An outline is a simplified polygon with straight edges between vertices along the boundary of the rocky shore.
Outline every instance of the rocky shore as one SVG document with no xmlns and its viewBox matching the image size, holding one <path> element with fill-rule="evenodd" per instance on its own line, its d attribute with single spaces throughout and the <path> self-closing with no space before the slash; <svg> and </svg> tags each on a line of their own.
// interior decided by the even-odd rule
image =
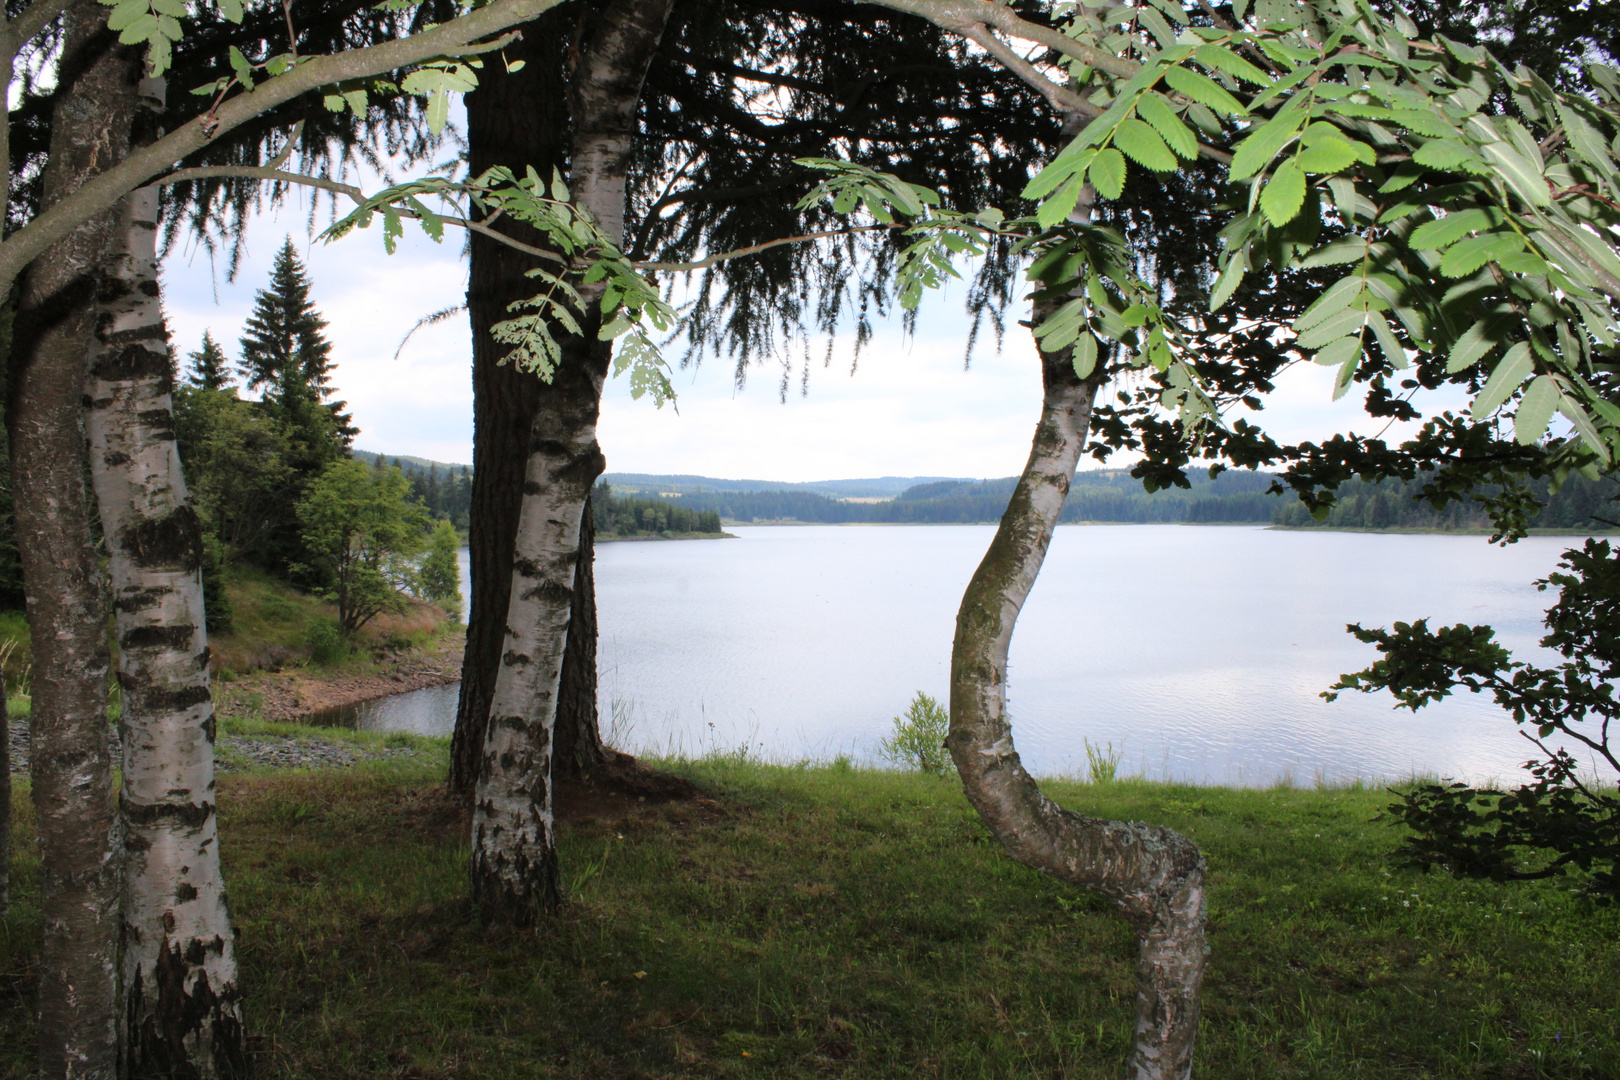
<svg viewBox="0 0 1620 1080">
<path fill-rule="evenodd" d="M 411 747 L 371 747 L 325 739 L 317 735 L 305 737 L 255 737 L 225 736 L 216 746 L 216 768 L 220 773 L 255 767 L 300 768 L 347 767 L 362 761 L 413 756 L 424 752 Z M 29 728 L 27 720 L 12 718 L 10 726 L 9 739 L 11 773 L 27 773 L 29 761 Z M 116 729 L 109 729 L 109 748 L 116 760 L 120 747 Z"/>
<path fill-rule="evenodd" d="M 413 652 L 378 662 L 371 671 L 361 674 L 328 675 L 315 668 L 297 668 L 276 672 L 261 672 L 227 681 L 217 678 L 213 686 L 216 709 L 223 716 L 250 717 L 274 722 L 304 722 L 313 714 L 383 697 L 460 680 L 460 640 L 453 649 L 427 654 Z"/>
</svg>

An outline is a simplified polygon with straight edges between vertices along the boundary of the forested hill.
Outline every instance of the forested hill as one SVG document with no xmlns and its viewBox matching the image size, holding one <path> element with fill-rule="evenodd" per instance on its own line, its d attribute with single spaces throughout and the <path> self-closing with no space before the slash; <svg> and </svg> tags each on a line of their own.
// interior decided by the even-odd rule
<svg viewBox="0 0 1620 1080">
<path fill-rule="evenodd" d="M 1147 493 L 1126 470 L 1101 470 L 1078 473 L 1061 518 L 1062 522 L 1161 523 L 1265 523 L 1301 527 L 1438 530 L 1487 530 L 1491 524 L 1478 504 L 1453 504 L 1439 513 L 1414 498 L 1424 482 L 1349 483 L 1341 490 L 1341 501 L 1324 523 L 1314 522 L 1295 497 L 1266 494 L 1274 478 L 1267 474 L 1229 471 L 1213 479 L 1193 473 L 1190 488 Z M 703 477 L 609 474 L 608 478 L 619 493 L 660 496 L 669 506 L 717 513 L 727 522 L 886 523 L 977 523 L 998 521 L 1014 488 L 1015 478 L 987 480 L 916 478 L 890 497 L 847 494 L 836 498 L 817 490 L 831 484 L 773 484 L 770 488 L 732 489 L 749 481 L 718 481 Z M 1620 484 L 1610 478 L 1594 482 L 1576 475 L 1557 494 L 1549 494 L 1544 483 L 1532 488 L 1547 507 L 1532 521 L 1532 527 L 1608 531 L 1607 519 L 1620 520 L 1620 507 L 1613 506 Z M 894 479 L 843 482 L 864 492 Z"/>
</svg>

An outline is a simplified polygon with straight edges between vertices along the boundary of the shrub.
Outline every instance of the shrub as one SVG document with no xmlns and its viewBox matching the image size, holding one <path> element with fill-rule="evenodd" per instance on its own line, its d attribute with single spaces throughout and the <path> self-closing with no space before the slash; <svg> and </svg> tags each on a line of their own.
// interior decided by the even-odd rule
<svg viewBox="0 0 1620 1080">
<path fill-rule="evenodd" d="M 336 621 L 330 618 L 316 616 L 306 624 L 304 643 L 309 650 L 311 660 L 317 664 L 328 665 L 340 662 L 348 657 L 349 645 Z"/>
<path fill-rule="evenodd" d="M 904 716 L 893 718 L 893 734 L 880 743 L 880 752 L 885 759 L 930 774 L 943 774 L 951 764 L 943 743 L 949 727 L 948 712 L 934 699 L 919 690 Z"/>
</svg>

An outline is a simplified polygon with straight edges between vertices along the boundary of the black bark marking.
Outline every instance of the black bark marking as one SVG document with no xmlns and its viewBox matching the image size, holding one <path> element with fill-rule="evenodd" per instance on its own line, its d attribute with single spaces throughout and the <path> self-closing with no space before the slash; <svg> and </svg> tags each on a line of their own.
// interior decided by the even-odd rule
<svg viewBox="0 0 1620 1080">
<path fill-rule="evenodd" d="M 160 952 L 151 977 L 158 999 L 149 1005 L 144 999 L 147 973 L 140 972 L 129 989 L 125 1012 L 127 1027 L 122 1074 L 131 1078 L 162 1077 L 174 1080 L 201 1080 L 192 1046 L 201 1042 L 219 1075 L 230 1080 L 248 1076 L 245 1032 L 236 1017 L 239 991 L 233 984 L 216 989 L 202 973 L 188 990 L 186 981 L 193 965 L 203 962 L 209 952 L 219 952 L 224 945 L 216 940 L 210 943 L 191 941 L 182 949 L 179 943 L 171 943 Z"/>
<path fill-rule="evenodd" d="M 145 626 L 134 628 L 122 635 L 119 641 L 122 647 L 128 650 L 152 648 L 183 649 L 191 644 L 195 628 L 191 626 Z"/>
<path fill-rule="evenodd" d="M 182 882 L 177 887 L 175 893 L 176 902 L 182 903 L 194 900 L 199 896 L 198 890 L 191 884 L 187 882 Z"/>
<path fill-rule="evenodd" d="M 168 369 L 169 360 L 164 351 L 148 348 L 144 343 L 131 343 L 121 348 L 104 352 L 92 363 L 91 374 L 94 379 L 111 382 L 132 382 L 161 377 Z"/>
<path fill-rule="evenodd" d="M 211 802 L 191 803 L 135 803 L 125 799 L 123 803 L 123 814 L 132 825 L 147 827 L 163 822 L 178 824 L 193 828 L 201 827 L 215 814 L 215 807 Z"/>
<path fill-rule="evenodd" d="M 145 520 L 124 530 L 119 541 L 122 548 L 137 565 L 145 569 L 174 569 L 188 573 L 200 571 L 202 563 L 201 526 L 195 511 L 188 503 L 163 517 Z"/>
<path fill-rule="evenodd" d="M 141 701 L 151 713 L 177 712 L 184 711 L 211 700 L 211 692 L 207 685 L 197 685 L 171 691 L 149 688 L 144 689 L 140 694 Z"/>
</svg>

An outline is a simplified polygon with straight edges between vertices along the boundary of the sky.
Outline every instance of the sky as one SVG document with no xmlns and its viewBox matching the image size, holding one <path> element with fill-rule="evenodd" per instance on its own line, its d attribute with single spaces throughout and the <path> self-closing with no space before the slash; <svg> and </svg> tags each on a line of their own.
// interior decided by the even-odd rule
<svg viewBox="0 0 1620 1080">
<path fill-rule="evenodd" d="M 625 380 L 609 381 L 599 434 L 611 471 L 799 482 L 885 476 L 1002 477 L 1021 472 L 1041 403 L 1039 372 L 1028 333 L 1011 325 L 1001 352 L 984 332 L 970 366 L 962 362 L 968 323 L 961 310 L 964 288 L 926 299 L 915 338 L 906 338 L 897 321 L 880 327 L 852 372 L 851 337 L 838 340 L 830 367 L 813 366 L 806 395 L 801 396 L 796 373 L 783 401 L 780 366 L 770 361 L 751 369 L 741 390 L 725 360 L 673 372 L 677 400 L 659 410 L 647 400 L 632 401 Z M 471 462 L 470 333 L 465 315 L 417 331 L 396 357 L 400 342 L 420 317 L 464 301 L 468 269 L 454 229 L 442 245 L 411 231 L 392 257 L 384 252 L 379 227 L 359 231 L 331 245 L 310 238 L 308 204 L 295 201 L 251 220 L 243 262 L 235 281 L 226 282 L 224 259 L 178 243 L 164 264 L 165 302 L 177 354 L 196 351 L 207 328 L 234 359 L 243 327 L 284 237 L 292 236 L 312 280 L 312 300 L 327 322 L 336 368 L 333 381 L 360 428 L 356 448 L 456 463 Z M 1354 429 L 1372 435 L 1382 426 L 1361 414 L 1354 395 L 1333 403 L 1330 370 L 1302 363 L 1283 375 L 1262 419 L 1279 440 L 1317 438 Z"/>
</svg>

